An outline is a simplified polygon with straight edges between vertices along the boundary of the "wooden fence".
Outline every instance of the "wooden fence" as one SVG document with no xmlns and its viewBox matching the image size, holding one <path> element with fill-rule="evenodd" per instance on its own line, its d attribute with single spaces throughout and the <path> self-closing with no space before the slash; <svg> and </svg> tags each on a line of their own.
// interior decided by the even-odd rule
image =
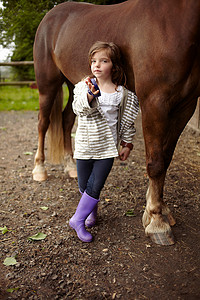
<svg viewBox="0 0 200 300">
<path fill-rule="evenodd" d="M 19 66 L 32 65 L 35 63 L 32 61 L 20 61 L 16 62 L 0 62 L 0 67 L 3 66 Z M 29 85 L 37 83 L 34 81 L 18 81 L 12 82 L 0 81 L 0 86 L 17 85 L 15 86 L 24 85 Z"/>
</svg>

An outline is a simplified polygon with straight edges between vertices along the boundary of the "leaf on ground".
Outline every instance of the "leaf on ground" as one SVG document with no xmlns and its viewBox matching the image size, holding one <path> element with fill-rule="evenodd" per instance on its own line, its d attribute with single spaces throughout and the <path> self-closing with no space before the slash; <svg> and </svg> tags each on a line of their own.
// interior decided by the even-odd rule
<svg viewBox="0 0 200 300">
<path fill-rule="evenodd" d="M 109 203 L 109 202 L 113 201 L 111 199 L 107 198 L 105 198 L 105 201 Z"/>
<path fill-rule="evenodd" d="M 45 239 L 47 235 L 39 232 L 39 233 L 36 234 L 28 238 L 28 240 L 44 240 Z"/>
<path fill-rule="evenodd" d="M 4 264 L 6 266 L 14 265 L 18 263 L 17 262 L 15 258 L 16 257 L 7 257 L 4 261 L 3 265 Z"/>
<path fill-rule="evenodd" d="M 27 152 L 29 151 L 23 153 L 26 155 L 33 155 L 33 152 Z"/>
<path fill-rule="evenodd" d="M 44 206 L 40 207 L 40 208 L 45 211 L 49 209 L 47 208 L 49 207 Z"/>
<path fill-rule="evenodd" d="M 0 227 L 0 232 L 1 230 L 2 234 L 6 234 L 4 233 L 8 232 L 8 230 L 6 226 L 2 227 Z"/>
<path fill-rule="evenodd" d="M 12 293 L 15 291 L 16 291 L 20 288 L 19 287 L 17 288 L 10 288 L 6 290 L 7 292 Z"/>
<path fill-rule="evenodd" d="M 134 217 L 135 215 L 134 211 L 135 210 L 131 209 L 129 210 L 124 214 L 129 217 Z"/>
</svg>

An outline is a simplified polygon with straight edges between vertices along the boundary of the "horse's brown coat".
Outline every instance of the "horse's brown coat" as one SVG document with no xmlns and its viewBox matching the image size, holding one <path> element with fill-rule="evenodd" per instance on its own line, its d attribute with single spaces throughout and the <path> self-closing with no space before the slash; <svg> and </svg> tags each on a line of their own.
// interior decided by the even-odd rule
<svg viewBox="0 0 200 300">
<path fill-rule="evenodd" d="M 49 124 L 49 118 L 54 100 L 64 81 L 68 83 L 70 94 L 69 104 L 63 113 L 63 124 L 65 140 L 65 153 L 71 153 L 70 131 L 74 121 L 74 116 L 71 109 L 72 91 L 74 85 L 89 73 L 87 56 L 90 46 L 97 40 L 112 41 L 119 45 L 123 55 L 127 79 L 128 88 L 136 91 L 141 106 L 143 131 L 146 149 L 146 156 L 147 170 L 150 181 L 149 189 L 147 195 L 147 205 L 143 218 L 143 222 L 147 234 L 161 233 L 165 234 L 170 232 L 170 227 L 163 215 L 167 215 L 170 224 L 174 223 L 168 210 L 163 201 L 163 189 L 166 172 L 171 160 L 178 138 L 194 111 L 200 90 L 200 2 L 195 0 L 131 0 L 120 4 L 108 6 L 97 6 L 89 4 L 70 2 L 59 5 L 53 9 L 45 16 L 38 29 L 35 40 L 34 51 L 35 73 L 40 95 L 39 144 L 36 160 L 36 165 L 42 165 L 44 161 L 44 137 Z"/>
</svg>

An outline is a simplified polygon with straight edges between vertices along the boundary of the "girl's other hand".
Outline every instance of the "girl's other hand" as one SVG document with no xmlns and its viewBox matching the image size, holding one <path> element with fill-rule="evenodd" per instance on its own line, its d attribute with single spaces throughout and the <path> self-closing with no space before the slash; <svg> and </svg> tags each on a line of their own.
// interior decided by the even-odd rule
<svg viewBox="0 0 200 300">
<path fill-rule="evenodd" d="M 131 150 L 127 147 L 123 147 L 123 149 L 122 147 L 119 153 L 119 157 L 121 161 L 125 161 L 128 157 L 130 153 Z"/>
</svg>

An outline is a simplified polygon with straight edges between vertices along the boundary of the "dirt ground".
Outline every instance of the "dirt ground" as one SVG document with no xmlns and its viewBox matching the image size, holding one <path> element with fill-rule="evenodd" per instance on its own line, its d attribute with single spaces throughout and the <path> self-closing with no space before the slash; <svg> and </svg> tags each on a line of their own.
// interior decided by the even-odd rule
<svg viewBox="0 0 200 300">
<path fill-rule="evenodd" d="M 0 112 L 0 227 L 6 226 L 9 231 L 4 234 L 0 233 L 0 299 L 89 299 L 93 300 L 116 299 L 200 299 L 200 208 L 199 189 L 200 135 L 189 129 L 185 129 L 178 143 L 173 160 L 167 173 L 164 198 L 172 211 L 177 223 L 172 229 L 176 238 L 176 244 L 172 246 L 161 246 L 153 244 L 150 239 L 145 236 L 141 220 L 145 204 L 145 195 L 148 183 L 145 166 L 144 144 L 141 129 L 140 116 L 137 121 L 137 134 L 135 140 L 135 147 L 128 161 L 124 163 L 116 160 L 112 171 L 101 194 L 98 223 L 91 231 L 95 240 L 91 243 L 83 243 L 76 237 L 75 233 L 69 226 L 67 222 L 74 212 L 80 197 L 77 185 L 77 179 L 72 179 L 65 175 L 62 166 L 52 166 L 47 163 L 48 180 L 41 183 L 32 181 L 32 172 L 34 157 L 37 147 L 37 112 Z M 47 235 L 44 240 L 30 242 L 29 237 L 40 232 Z M 16 257 L 17 264 L 10 266 L 4 266 L 4 260 L 8 257 Z M 131 217 L 125 214 L 130 210 L 134 213 Z M 45 211 L 40 207 L 49 207 Z"/>
</svg>

